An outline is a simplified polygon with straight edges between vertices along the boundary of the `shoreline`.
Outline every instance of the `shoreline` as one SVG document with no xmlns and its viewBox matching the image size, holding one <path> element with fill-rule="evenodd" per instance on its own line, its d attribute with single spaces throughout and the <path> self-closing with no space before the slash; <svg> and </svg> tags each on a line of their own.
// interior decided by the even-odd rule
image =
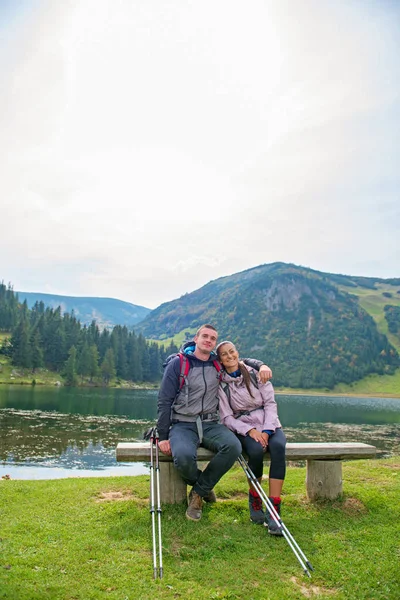
<svg viewBox="0 0 400 600">
<path fill-rule="evenodd" d="M 294 390 L 286 391 L 288 390 L 281 390 L 277 388 L 274 388 L 276 395 L 294 395 L 321 396 L 344 397 L 360 397 L 383 398 L 387 398 L 400 399 L 400 392 L 398 395 L 392 394 L 375 393 L 367 392 L 363 393 L 359 392 L 330 392 L 322 391 Z"/>
<path fill-rule="evenodd" d="M 155 391 L 159 389 L 159 384 L 138 384 L 112 385 L 104 386 L 100 384 L 86 384 L 74 386 L 66 386 L 61 382 L 42 382 L 38 381 L 34 384 L 30 381 L 26 380 L 18 381 L 8 381 L 0 380 L 0 386 L 8 385 L 9 386 L 23 386 L 55 388 L 64 387 L 69 387 L 78 389 L 83 388 L 104 389 L 137 390 L 144 390 Z M 323 390 L 310 390 L 279 388 L 274 388 L 276 395 L 313 396 L 352 397 L 386 398 L 400 399 L 400 391 L 398 394 L 371 392 L 339 392 Z"/>
</svg>

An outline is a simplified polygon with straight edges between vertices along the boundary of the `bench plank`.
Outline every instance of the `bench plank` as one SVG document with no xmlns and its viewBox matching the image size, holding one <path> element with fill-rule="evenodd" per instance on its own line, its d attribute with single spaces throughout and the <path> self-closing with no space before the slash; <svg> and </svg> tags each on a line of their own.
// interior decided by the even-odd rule
<svg viewBox="0 0 400 600">
<path fill-rule="evenodd" d="M 320 442 L 314 443 L 309 442 L 305 443 L 287 443 L 286 450 L 286 456 L 287 460 L 333 460 L 375 458 L 377 450 L 376 447 L 367 444 L 354 442 L 340 443 L 328 443 Z M 150 459 L 150 442 L 122 442 L 117 444 L 116 455 L 117 462 L 148 462 Z M 215 455 L 210 451 L 201 447 L 198 450 L 197 457 L 199 461 L 208 461 Z M 171 462 L 173 458 L 160 452 L 159 457 L 160 462 Z M 265 460 L 269 460 L 269 455 L 265 453 Z"/>
</svg>

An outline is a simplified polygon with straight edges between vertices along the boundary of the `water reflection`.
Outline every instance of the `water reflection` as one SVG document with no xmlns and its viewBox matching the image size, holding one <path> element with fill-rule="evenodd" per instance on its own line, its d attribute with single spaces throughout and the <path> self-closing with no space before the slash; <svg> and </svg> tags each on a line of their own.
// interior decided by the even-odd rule
<svg viewBox="0 0 400 600">
<path fill-rule="evenodd" d="M 376 398 L 340 397 L 293 395 L 278 395 L 276 399 L 279 407 L 279 413 L 282 423 L 295 427 L 302 423 L 324 423 L 329 422 L 333 423 L 370 424 L 374 425 L 392 423 L 400 424 L 400 399 L 394 398 Z"/>
<path fill-rule="evenodd" d="M 129 390 L 98 388 L 41 388 L 29 386 L 14 386 L 0 386 L 0 409 L 7 408 L 22 410 L 37 410 L 50 412 L 54 411 L 66 414 L 131 416 L 136 419 L 153 420 L 156 410 L 156 404 L 157 392 L 152 390 Z"/>
<path fill-rule="evenodd" d="M 17 462 L 25 460 L 48 461 L 51 457 L 63 455 L 70 456 L 73 447 L 75 456 L 84 451 L 88 453 L 88 448 L 102 446 L 105 450 L 109 448 L 115 451 L 116 444 L 120 441 L 142 439 L 146 421 L 136 420 L 120 417 L 64 414 L 34 410 L 1 409 L 0 414 L 0 424 L 2 433 L 0 444 L 0 460 L 4 462 L 10 461 Z M 96 460 L 93 459 L 93 468 L 96 468 Z"/>
<path fill-rule="evenodd" d="M 157 391 L 55 388 L 44 389 L 18 386 L 0 387 L 0 476 L 7 473 L 16 478 L 47 478 L 67 476 L 73 474 L 87 475 L 110 474 L 136 474 L 146 472 L 146 467 L 139 464 L 123 465 L 115 462 L 115 447 L 119 441 L 141 440 L 145 429 L 156 420 Z M 360 441 L 376 445 L 381 456 L 400 452 L 400 399 L 327 397 L 319 396 L 300 396 L 278 395 L 277 399 L 280 417 L 289 441 Z"/>
</svg>

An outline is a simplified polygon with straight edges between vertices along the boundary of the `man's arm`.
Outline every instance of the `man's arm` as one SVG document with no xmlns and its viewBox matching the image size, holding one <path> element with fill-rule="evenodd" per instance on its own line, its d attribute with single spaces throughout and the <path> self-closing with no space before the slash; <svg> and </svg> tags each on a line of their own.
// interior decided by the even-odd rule
<svg viewBox="0 0 400 600">
<path fill-rule="evenodd" d="M 168 440 L 170 425 L 171 427 L 171 411 L 172 405 L 179 391 L 180 360 L 178 355 L 168 363 L 165 369 L 158 396 L 158 417 L 157 426 L 160 442 Z"/>
<path fill-rule="evenodd" d="M 266 365 L 261 361 L 251 358 L 245 358 L 241 359 L 246 365 L 258 371 L 259 371 L 259 378 L 262 383 L 266 383 L 272 376 L 272 370 Z"/>
</svg>

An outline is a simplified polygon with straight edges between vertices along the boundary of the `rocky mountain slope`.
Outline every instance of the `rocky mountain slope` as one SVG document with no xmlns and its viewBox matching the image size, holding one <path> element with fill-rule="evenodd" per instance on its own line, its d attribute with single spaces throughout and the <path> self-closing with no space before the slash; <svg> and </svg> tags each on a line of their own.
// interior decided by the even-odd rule
<svg viewBox="0 0 400 600">
<path fill-rule="evenodd" d="M 400 279 L 382 279 L 334 275 L 283 263 L 274 263 L 257 267 L 212 281 L 203 287 L 174 301 L 166 303 L 151 312 L 135 329 L 151 339 L 166 339 L 180 334 L 190 339 L 200 323 L 211 322 L 219 329 L 220 339 L 231 339 L 237 344 L 242 356 L 256 356 L 274 367 L 274 384 L 292 387 L 332 387 L 339 382 L 351 383 L 370 373 L 392 373 L 400 364 L 396 347 L 400 348 L 400 325 L 398 332 L 389 332 L 384 313 L 393 317 L 393 311 L 384 311 L 385 306 L 400 307 Z"/>
</svg>

